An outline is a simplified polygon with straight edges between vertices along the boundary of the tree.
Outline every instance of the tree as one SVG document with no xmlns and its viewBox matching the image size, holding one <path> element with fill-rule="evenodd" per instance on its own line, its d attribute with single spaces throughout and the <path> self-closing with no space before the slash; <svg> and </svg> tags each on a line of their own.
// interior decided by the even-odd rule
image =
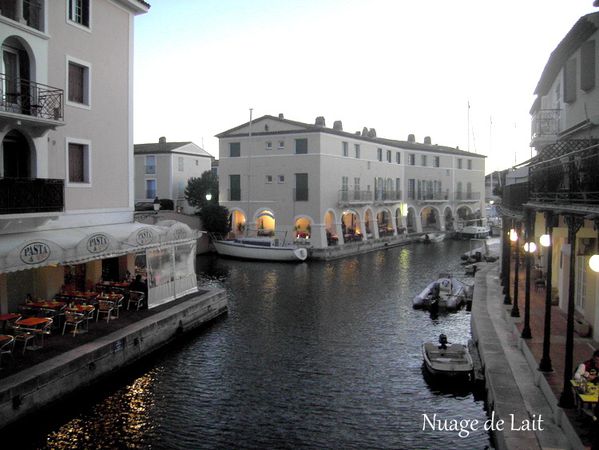
<svg viewBox="0 0 599 450">
<path fill-rule="evenodd" d="M 190 178 L 184 192 L 185 197 L 189 204 L 200 210 L 210 204 L 218 204 L 218 177 L 210 171 L 204 171 L 200 177 L 194 177 Z M 212 195 L 210 202 L 206 198 L 207 193 Z"/>
<path fill-rule="evenodd" d="M 229 211 L 224 207 L 215 202 L 211 202 L 202 207 L 198 214 L 201 218 L 204 230 L 214 233 L 225 235 L 230 231 Z"/>
</svg>

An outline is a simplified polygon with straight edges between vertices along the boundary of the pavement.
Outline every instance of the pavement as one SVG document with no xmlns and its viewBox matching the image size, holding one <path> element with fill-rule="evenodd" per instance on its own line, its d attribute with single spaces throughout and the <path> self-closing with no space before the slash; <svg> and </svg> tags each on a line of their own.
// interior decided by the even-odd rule
<svg viewBox="0 0 599 450">
<path fill-rule="evenodd" d="M 565 360 L 565 346 L 566 314 L 556 306 L 552 306 L 551 345 L 551 359 L 554 371 L 549 373 L 539 372 L 538 367 L 542 354 L 545 305 L 545 290 L 531 287 L 531 311 L 530 324 L 532 339 L 522 339 L 525 291 L 525 277 L 524 266 L 520 272 L 519 306 L 521 318 L 511 318 L 512 305 L 505 305 L 503 291 L 499 277 L 500 265 L 498 261 L 493 263 L 478 263 L 472 310 L 472 333 L 480 355 L 486 379 L 487 401 L 489 416 L 494 412 L 499 419 L 505 420 L 504 430 L 494 432 L 494 442 L 498 449 L 580 449 L 591 448 L 592 429 L 593 424 L 587 416 L 578 414 L 575 409 L 563 409 L 557 405 L 562 390 Z M 597 344 L 589 338 L 584 338 L 575 334 L 574 357 L 574 366 L 590 357 Z M 499 254 L 498 243 L 491 248 L 491 253 Z M 513 299 L 513 275 L 511 281 L 511 295 Z"/>
</svg>

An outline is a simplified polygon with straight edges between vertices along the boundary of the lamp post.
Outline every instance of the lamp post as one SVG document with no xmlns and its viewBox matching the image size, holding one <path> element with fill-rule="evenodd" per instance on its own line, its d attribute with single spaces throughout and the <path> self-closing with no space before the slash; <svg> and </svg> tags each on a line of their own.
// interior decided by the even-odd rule
<svg viewBox="0 0 599 450">
<path fill-rule="evenodd" d="M 519 272 L 520 250 L 518 244 L 519 232 L 513 229 L 511 231 L 510 240 L 515 243 L 515 260 L 514 281 L 514 285 L 513 306 L 511 312 L 511 317 L 520 317 L 518 302 L 519 288 Z"/>
<path fill-rule="evenodd" d="M 212 194 L 210 193 L 209 193 L 205 195 L 206 200 L 209 202 L 212 198 Z"/>
<path fill-rule="evenodd" d="M 511 247 L 512 243 L 511 241 L 512 233 L 513 229 L 511 229 L 503 235 L 503 238 L 507 243 L 504 248 L 505 248 L 505 256 L 504 281 L 504 285 L 503 287 L 505 296 L 504 299 L 504 305 L 511 305 L 512 303 L 510 295 L 510 283 L 511 261 Z"/>
<path fill-rule="evenodd" d="M 531 261 L 532 255 L 536 250 L 536 244 L 530 241 L 531 230 L 532 226 L 532 221 L 530 209 L 527 213 L 525 225 L 525 238 L 526 242 L 524 246 L 525 254 L 526 271 L 525 286 L 525 303 L 524 326 L 521 335 L 522 339 L 531 339 L 532 337 L 530 326 L 530 289 Z"/>
<path fill-rule="evenodd" d="M 553 228 L 553 214 L 550 212 L 545 212 L 546 234 L 542 235 L 540 239 L 540 244 L 547 249 L 546 276 L 545 318 L 544 325 L 543 354 L 539 366 L 539 370 L 545 372 L 550 372 L 553 370 L 550 355 L 551 320 L 551 307 L 552 300 L 551 296 L 552 284 L 552 249 L 553 249 L 551 236 Z"/>
</svg>

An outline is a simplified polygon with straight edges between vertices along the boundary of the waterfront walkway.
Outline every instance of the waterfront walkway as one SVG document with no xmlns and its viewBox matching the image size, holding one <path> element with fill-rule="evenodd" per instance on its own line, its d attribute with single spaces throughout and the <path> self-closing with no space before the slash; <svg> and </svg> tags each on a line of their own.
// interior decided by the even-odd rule
<svg viewBox="0 0 599 450">
<path fill-rule="evenodd" d="M 511 429 L 495 434 L 495 441 L 498 448 L 515 449 L 525 448 L 529 449 L 538 448 L 567 449 L 590 448 L 593 424 L 589 417 L 577 415 L 576 409 L 562 409 L 557 406 L 563 386 L 566 325 L 566 314 L 556 306 L 552 306 L 551 337 L 551 360 L 554 372 L 544 373 L 537 371 L 542 354 L 545 307 L 545 290 L 531 287 L 531 315 L 530 324 L 532 339 L 520 338 L 523 327 L 525 291 L 525 268 L 521 267 L 518 299 L 520 314 L 519 318 L 510 317 L 513 305 L 505 305 L 499 277 L 500 264 L 496 263 L 481 263 L 477 272 L 472 314 L 472 331 L 480 353 L 485 372 L 489 413 L 493 411 L 509 425 L 513 414 L 516 426 L 526 419 L 531 420 L 542 416 L 543 431 L 526 431 Z M 588 359 L 598 344 L 589 338 L 580 337 L 575 332 L 574 357 L 574 368 L 581 361 Z M 511 281 L 511 296 L 513 300 L 513 275 Z"/>
</svg>

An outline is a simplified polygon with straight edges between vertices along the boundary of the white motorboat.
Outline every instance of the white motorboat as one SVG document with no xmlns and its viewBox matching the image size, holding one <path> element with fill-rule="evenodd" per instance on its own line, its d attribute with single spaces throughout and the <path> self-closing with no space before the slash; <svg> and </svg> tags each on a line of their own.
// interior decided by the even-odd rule
<svg viewBox="0 0 599 450">
<path fill-rule="evenodd" d="M 439 338 L 439 345 L 430 342 L 422 343 L 422 352 L 425 366 L 430 373 L 434 375 L 453 376 L 463 376 L 472 377 L 473 371 L 473 360 L 466 345 L 458 344 L 452 344 L 447 341 L 447 337 L 442 333 Z"/>
<path fill-rule="evenodd" d="M 491 231 L 490 227 L 488 223 L 482 219 L 465 222 L 460 225 L 456 231 L 457 237 L 465 239 L 480 238 L 485 238 L 489 236 Z"/>
<path fill-rule="evenodd" d="M 436 232 L 432 232 L 428 233 L 428 232 L 422 235 L 418 240 L 421 242 L 426 244 L 435 242 L 439 242 L 443 241 L 445 237 L 445 233 Z"/>
<path fill-rule="evenodd" d="M 429 283 L 423 291 L 413 298 L 413 306 L 415 309 L 422 308 L 426 309 L 433 308 L 452 310 L 457 310 L 472 298 L 472 287 L 465 283 L 447 274 L 441 274 L 439 278 Z"/>
<path fill-rule="evenodd" d="M 306 248 L 297 246 L 293 244 L 287 244 L 281 243 L 279 239 L 270 237 L 243 237 L 230 240 L 213 240 L 214 247 L 219 254 L 232 257 L 247 259 L 278 261 L 305 261 L 309 253 Z"/>
</svg>

